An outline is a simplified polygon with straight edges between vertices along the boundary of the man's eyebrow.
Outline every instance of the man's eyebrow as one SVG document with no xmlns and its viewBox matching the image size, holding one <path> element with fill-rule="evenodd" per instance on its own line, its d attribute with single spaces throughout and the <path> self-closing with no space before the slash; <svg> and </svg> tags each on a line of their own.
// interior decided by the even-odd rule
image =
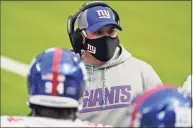
<svg viewBox="0 0 193 128">
<path fill-rule="evenodd" d="M 110 29 L 115 29 L 117 27 L 113 26 L 109 28 L 108 27 L 108 31 Z M 94 32 L 103 31 L 101 27 L 100 29 L 99 29 Z"/>
<path fill-rule="evenodd" d="M 102 28 L 99 29 L 91 33 L 102 32 L 103 32 Z M 109 28 L 106 30 L 114 29 L 117 27 L 113 26 Z"/>
<path fill-rule="evenodd" d="M 117 27 L 113 26 L 108 29 L 115 29 Z"/>
<path fill-rule="evenodd" d="M 99 29 L 94 32 L 101 31 L 103 30 L 101 30 L 102 28 Z"/>
</svg>

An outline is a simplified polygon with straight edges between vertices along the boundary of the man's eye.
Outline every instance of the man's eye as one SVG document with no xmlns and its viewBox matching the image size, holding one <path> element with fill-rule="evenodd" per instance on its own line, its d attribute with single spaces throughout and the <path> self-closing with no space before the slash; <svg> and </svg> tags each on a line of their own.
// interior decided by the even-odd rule
<svg viewBox="0 0 193 128">
<path fill-rule="evenodd" d="M 109 29 L 108 32 L 108 34 L 113 34 L 115 31 L 115 29 Z"/>
<path fill-rule="evenodd" d="M 94 34 L 98 35 L 102 35 L 102 31 L 98 31 L 94 32 Z"/>
</svg>

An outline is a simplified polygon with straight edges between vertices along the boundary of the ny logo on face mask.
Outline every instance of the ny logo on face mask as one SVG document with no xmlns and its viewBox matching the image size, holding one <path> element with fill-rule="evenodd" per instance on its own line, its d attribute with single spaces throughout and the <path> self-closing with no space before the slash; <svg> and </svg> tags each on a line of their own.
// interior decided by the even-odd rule
<svg viewBox="0 0 193 128">
<path fill-rule="evenodd" d="M 100 19 L 101 18 L 110 18 L 110 15 L 108 10 L 99 10 L 97 11 L 96 11 Z"/>
<path fill-rule="evenodd" d="M 87 51 L 94 54 L 96 53 L 96 47 L 93 46 L 89 44 L 87 44 Z"/>
</svg>

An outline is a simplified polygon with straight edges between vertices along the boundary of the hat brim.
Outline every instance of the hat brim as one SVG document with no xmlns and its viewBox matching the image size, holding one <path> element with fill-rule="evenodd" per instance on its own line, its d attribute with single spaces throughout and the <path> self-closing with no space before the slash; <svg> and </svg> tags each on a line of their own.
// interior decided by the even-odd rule
<svg viewBox="0 0 193 128">
<path fill-rule="evenodd" d="M 93 32 L 94 32 L 101 28 L 102 27 L 106 26 L 107 25 L 111 25 L 115 26 L 118 30 L 122 31 L 122 29 L 115 21 L 111 22 L 112 21 L 107 21 L 105 22 L 99 22 L 95 24 L 88 27 L 87 30 Z"/>
</svg>

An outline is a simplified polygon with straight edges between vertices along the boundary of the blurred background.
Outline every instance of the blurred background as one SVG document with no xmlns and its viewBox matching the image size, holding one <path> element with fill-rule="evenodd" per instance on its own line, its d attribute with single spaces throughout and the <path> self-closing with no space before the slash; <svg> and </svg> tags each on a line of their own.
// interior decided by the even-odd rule
<svg viewBox="0 0 193 128">
<path fill-rule="evenodd" d="M 164 83 L 178 86 L 182 85 L 186 78 L 191 72 L 191 1 L 132 1 L 107 1 L 106 3 L 108 4 L 118 12 L 120 16 L 120 20 L 123 31 L 118 33 L 121 42 L 132 55 L 147 62 L 147 63 L 151 64 Z M 67 34 L 67 20 L 68 16 L 74 14 L 83 3 L 86 3 L 83 1 L 7 1 L 1 1 L 1 55 L 14 59 L 26 64 L 29 64 L 32 58 L 44 50 L 49 47 L 57 47 L 72 48 Z M 27 115 L 29 112 L 26 102 L 27 102 L 27 83 L 25 77 L 1 69 L 1 115 Z"/>
</svg>

